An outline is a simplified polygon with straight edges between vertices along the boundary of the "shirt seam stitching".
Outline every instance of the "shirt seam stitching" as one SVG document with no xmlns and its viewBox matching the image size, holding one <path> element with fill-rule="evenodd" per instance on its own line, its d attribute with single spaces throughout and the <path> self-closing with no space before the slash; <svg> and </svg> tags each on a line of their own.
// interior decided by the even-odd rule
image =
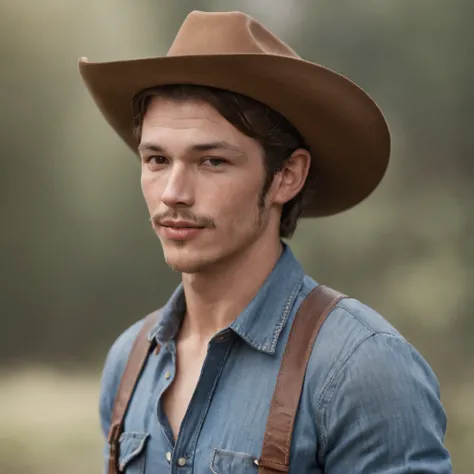
<svg viewBox="0 0 474 474">
<path fill-rule="evenodd" d="M 366 329 L 371 333 L 375 334 L 380 333 L 393 334 L 392 332 L 386 331 L 378 331 L 371 327 L 365 322 L 363 321 L 355 314 L 348 308 L 344 306 L 344 300 L 343 298 L 338 306 L 338 307 L 343 310 L 359 323 L 362 326 Z M 344 298 L 346 299 L 358 302 L 355 298 Z M 362 303 L 359 302 L 361 305 Z"/>
<path fill-rule="evenodd" d="M 276 345 L 282 330 L 287 321 L 297 297 L 301 290 L 304 279 L 303 275 L 288 298 L 285 305 L 282 315 L 280 319 L 275 327 L 273 338 L 271 343 L 270 350 L 274 353 L 276 349 Z"/>
<path fill-rule="evenodd" d="M 376 332 L 372 330 L 372 333 L 359 341 L 334 371 L 325 384 L 316 404 L 315 415 L 316 421 L 321 437 L 321 449 L 323 452 L 327 442 L 327 434 L 322 419 L 342 377 L 344 369 L 357 350 L 366 342 L 376 336 L 387 336 L 398 340 L 402 342 L 406 342 L 404 339 L 397 335 L 387 331 L 380 331 Z M 355 317 L 351 312 L 344 308 L 343 309 L 354 317 Z"/>
<path fill-rule="evenodd" d="M 288 320 L 288 317 L 300 291 L 304 281 L 304 274 L 296 284 L 293 290 L 286 301 L 286 302 L 280 317 L 275 327 L 270 347 L 265 350 L 266 344 L 259 344 L 245 332 L 242 329 L 239 325 L 232 323 L 231 328 L 245 341 L 257 350 L 270 354 L 275 354 L 276 346 L 282 329 Z"/>
</svg>

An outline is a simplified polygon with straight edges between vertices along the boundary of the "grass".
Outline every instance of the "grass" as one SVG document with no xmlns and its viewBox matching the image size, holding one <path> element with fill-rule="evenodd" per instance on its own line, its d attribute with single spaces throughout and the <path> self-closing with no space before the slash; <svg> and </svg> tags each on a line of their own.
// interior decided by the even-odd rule
<svg viewBox="0 0 474 474">
<path fill-rule="evenodd" d="M 42 368 L 26 370 L 13 374 L 5 374 L 0 377 L 0 474 L 53 474 L 66 473 L 70 474 L 97 473 L 102 472 L 102 439 L 99 423 L 97 406 L 99 383 L 99 375 L 83 374 L 67 374 Z"/>
<path fill-rule="evenodd" d="M 45 368 L 31 368 L 14 372 L 0 374 L 0 474 L 68 474 L 101 473 L 103 469 L 102 451 L 103 441 L 99 424 L 98 407 L 99 373 L 67 373 Z M 448 427 L 447 446 L 453 458 L 454 471 L 460 474 L 470 474 L 472 470 L 472 448 L 474 444 L 474 410 L 472 402 L 474 394 L 474 383 L 469 380 L 461 385 L 444 387 L 444 400 L 448 413 Z"/>
</svg>

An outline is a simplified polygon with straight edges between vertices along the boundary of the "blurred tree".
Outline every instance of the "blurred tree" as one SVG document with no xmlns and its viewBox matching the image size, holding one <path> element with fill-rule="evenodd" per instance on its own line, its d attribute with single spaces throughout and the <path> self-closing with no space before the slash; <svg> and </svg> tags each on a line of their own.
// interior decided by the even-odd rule
<svg viewBox="0 0 474 474">
<path fill-rule="evenodd" d="M 473 26 L 474 3 L 467 0 L 388 0 L 275 2 L 271 0 L 199 1 L 170 2 L 145 0 L 135 3 L 124 0 L 43 1 L 7 0 L 0 2 L 0 140 L 2 156 L 0 171 L 0 200 L 2 223 L 0 238 L 0 276 L 3 331 L 0 359 L 5 367 L 16 360 L 26 364 L 44 362 L 60 365 L 101 363 L 109 344 L 126 326 L 165 302 L 180 277 L 164 267 L 158 242 L 151 232 L 139 187 L 139 165 L 101 117 L 84 88 L 77 71 L 77 58 L 86 54 L 91 60 L 108 60 L 165 54 L 186 14 L 193 9 L 216 10 L 243 9 L 268 25 L 308 60 L 319 62 L 355 80 L 376 99 L 387 116 L 393 135 L 392 162 L 384 182 L 371 198 L 355 209 L 335 218 L 303 222 L 292 242 L 308 273 L 318 280 L 338 288 L 370 304 L 392 321 L 425 355 L 441 379 L 450 415 L 450 446 L 455 455 L 466 460 L 474 438 L 474 414 L 470 405 L 474 375 L 473 319 L 468 309 L 474 302 L 472 287 L 474 268 L 473 162 L 474 146 L 470 129 L 474 120 L 474 65 L 470 54 L 474 40 Z"/>
</svg>

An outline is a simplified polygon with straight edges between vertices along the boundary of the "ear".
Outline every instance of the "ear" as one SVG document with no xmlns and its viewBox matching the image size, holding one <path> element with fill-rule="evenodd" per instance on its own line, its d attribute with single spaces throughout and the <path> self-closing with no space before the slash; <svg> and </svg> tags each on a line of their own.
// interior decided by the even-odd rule
<svg viewBox="0 0 474 474">
<path fill-rule="evenodd" d="M 279 171 L 275 177 L 273 184 L 275 186 L 273 202 L 276 204 L 283 205 L 297 195 L 303 187 L 307 178 L 311 162 L 311 155 L 306 149 L 297 149 L 292 154 L 285 162 L 281 171 Z"/>
</svg>

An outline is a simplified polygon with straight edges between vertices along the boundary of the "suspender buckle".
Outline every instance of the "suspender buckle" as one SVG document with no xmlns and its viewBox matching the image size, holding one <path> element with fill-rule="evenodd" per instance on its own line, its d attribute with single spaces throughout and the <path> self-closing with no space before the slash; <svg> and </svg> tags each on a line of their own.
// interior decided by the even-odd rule
<svg viewBox="0 0 474 474">
<path fill-rule="evenodd" d="M 120 434 L 120 424 L 114 424 L 109 431 L 108 440 L 109 445 L 111 446 L 111 449 L 114 449 L 116 447 L 119 440 Z"/>
</svg>

